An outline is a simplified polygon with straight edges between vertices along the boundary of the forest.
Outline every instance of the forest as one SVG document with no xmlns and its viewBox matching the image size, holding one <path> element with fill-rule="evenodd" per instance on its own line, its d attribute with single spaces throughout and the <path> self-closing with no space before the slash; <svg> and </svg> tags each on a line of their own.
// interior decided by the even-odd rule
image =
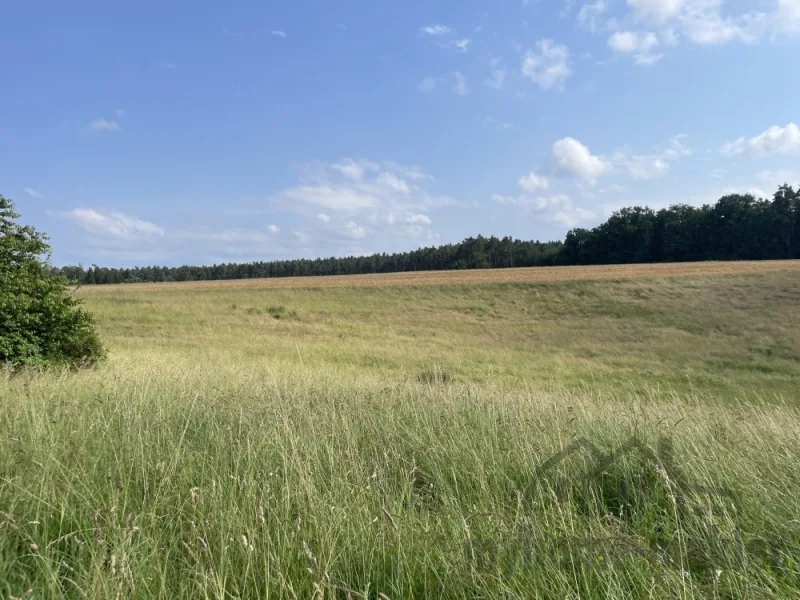
<svg viewBox="0 0 800 600">
<path fill-rule="evenodd" d="M 568 232 L 564 241 L 543 242 L 480 236 L 468 238 L 461 242 L 400 253 L 201 266 L 112 268 L 101 267 L 65 266 L 58 270 L 71 281 L 86 284 L 101 284 L 216 280 L 472 269 L 574 265 L 680 262 L 718 260 L 772 260 L 800 258 L 800 189 L 783 184 L 770 200 L 739 194 L 725 195 L 714 204 L 698 207 L 680 204 L 656 211 L 647 207 L 634 206 L 616 211 L 607 221 L 592 229 L 575 229 Z"/>
</svg>

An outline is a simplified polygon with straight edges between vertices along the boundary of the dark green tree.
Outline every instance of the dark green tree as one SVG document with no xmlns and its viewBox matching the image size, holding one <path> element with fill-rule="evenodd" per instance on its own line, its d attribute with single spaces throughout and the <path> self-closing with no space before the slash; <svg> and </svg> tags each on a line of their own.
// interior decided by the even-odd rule
<svg viewBox="0 0 800 600">
<path fill-rule="evenodd" d="M 36 365 L 57 364 L 73 366 L 83 366 L 95 363 L 104 357 L 104 351 L 97 335 L 91 315 L 82 309 L 79 301 L 69 293 L 67 279 L 55 271 L 49 263 L 50 250 L 46 236 L 30 226 L 23 226 L 15 221 L 20 217 L 14 210 L 13 202 L 0 195 L 0 361 L 17 365 Z"/>
</svg>

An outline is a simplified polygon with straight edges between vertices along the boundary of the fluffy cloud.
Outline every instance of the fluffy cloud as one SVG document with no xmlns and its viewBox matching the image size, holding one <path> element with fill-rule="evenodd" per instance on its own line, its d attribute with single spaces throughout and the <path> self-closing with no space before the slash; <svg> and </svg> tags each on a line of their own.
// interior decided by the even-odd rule
<svg viewBox="0 0 800 600">
<path fill-rule="evenodd" d="M 24 187 L 24 192 L 29 196 L 34 199 L 43 199 L 44 195 L 38 191 L 32 188 L 26 187 L 25 189 Z"/>
<path fill-rule="evenodd" d="M 453 74 L 455 79 L 455 84 L 453 88 L 453 92 L 460 96 L 464 96 L 469 94 L 470 90 L 466 82 L 466 78 L 461 72 L 457 72 Z"/>
<path fill-rule="evenodd" d="M 338 211 L 355 211 L 363 209 L 376 207 L 380 201 L 368 191 L 346 186 L 315 185 L 317 186 L 299 186 L 285 191 L 280 194 L 281 199 L 297 204 L 307 204 L 322 208 Z"/>
<path fill-rule="evenodd" d="M 346 177 L 354 181 L 361 181 L 366 171 L 375 171 L 379 168 L 377 164 L 371 161 L 361 160 L 358 161 L 348 158 L 342 161 L 342 162 L 331 165 L 331 168 L 339 172 Z"/>
<path fill-rule="evenodd" d="M 655 34 L 651 32 L 644 33 L 625 31 L 627 32 L 616 32 L 610 36 L 608 42 L 610 47 L 618 52 L 627 53 L 646 53 L 659 43 Z"/>
<path fill-rule="evenodd" d="M 449 35 L 453 31 L 448 26 L 437 24 L 434 25 L 427 26 L 420 28 L 420 33 L 425 35 L 438 36 Z"/>
<path fill-rule="evenodd" d="M 471 39 L 459 39 L 457 40 L 453 40 L 451 44 L 448 44 L 461 53 L 467 53 L 471 43 Z"/>
<path fill-rule="evenodd" d="M 348 240 L 377 238 L 384 244 L 392 237 L 407 238 L 431 233 L 429 227 L 433 224 L 429 212 L 438 207 L 454 204 L 454 200 L 429 193 L 424 186 L 429 177 L 418 169 L 406 167 L 390 162 L 379 163 L 366 160 L 344 159 L 331 164 L 310 165 L 303 171 L 304 175 L 297 185 L 271 196 L 270 201 L 276 208 L 290 211 L 308 219 L 316 228 L 311 231 L 318 242 L 348 248 Z"/>
<path fill-rule="evenodd" d="M 587 209 L 574 206 L 570 197 L 565 194 L 555 194 L 548 196 L 535 196 L 523 195 L 515 197 L 510 197 L 499 195 L 492 195 L 492 200 L 503 205 L 517 207 L 523 211 L 562 225 L 571 228 L 596 218 L 596 214 Z"/>
<path fill-rule="evenodd" d="M 625 165 L 632 179 L 637 180 L 648 180 L 662 177 L 667 174 L 670 168 L 669 163 L 659 156 L 643 156 L 635 155 L 629 158 L 623 158 L 622 161 Z"/>
<path fill-rule="evenodd" d="M 592 155 L 589 149 L 576 139 L 568 137 L 556 142 L 553 147 L 553 157 L 560 172 L 594 183 L 598 177 L 605 175 L 612 169 L 612 165 L 601 157 Z"/>
<path fill-rule="evenodd" d="M 764 156 L 774 154 L 787 154 L 800 152 L 800 126 L 792 122 L 784 127 L 773 126 L 757 136 L 748 139 L 741 137 L 734 141 L 723 144 L 720 149 L 721 155 L 730 157 L 742 155 L 748 152 L 755 156 Z"/>
<path fill-rule="evenodd" d="M 558 211 L 552 216 L 552 220 L 561 224 L 569 228 L 573 228 L 577 226 L 597 219 L 597 215 L 593 211 L 580 207 L 570 207 L 564 208 Z"/>
<path fill-rule="evenodd" d="M 354 239 L 362 239 L 367 235 L 367 231 L 364 227 L 359 225 L 352 221 L 351 221 L 346 224 L 345 229 L 345 234 Z"/>
<path fill-rule="evenodd" d="M 632 54 L 636 64 L 648 66 L 657 63 L 663 56 L 663 54 L 652 54 L 652 49 L 658 45 L 658 38 L 653 32 L 635 32 L 627 31 L 625 32 L 616 32 L 609 37 L 608 43 L 611 48 L 617 52 L 627 54 Z"/>
<path fill-rule="evenodd" d="M 519 179 L 518 184 L 525 192 L 532 193 L 542 190 L 546 190 L 550 188 L 549 181 L 544 177 L 540 176 L 533 172 L 532 172 Z"/>
<path fill-rule="evenodd" d="M 692 154 L 692 150 L 681 142 L 686 136 L 680 135 L 670 139 L 665 149 L 657 149 L 653 154 L 639 154 L 624 150 L 616 151 L 611 156 L 595 155 L 579 141 L 570 137 L 558 141 L 553 145 L 552 157 L 556 172 L 570 176 L 594 185 L 599 177 L 611 174 L 626 173 L 632 180 L 648 180 L 665 176 L 670 171 L 670 162 Z"/>
<path fill-rule="evenodd" d="M 728 3 L 728 10 L 723 13 L 724 0 L 626 0 L 632 15 L 626 22 L 653 25 L 661 28 L 663 41 L 672 44 L 677 43 L 682 39 L 697 45 L 719 45 L 734 41 L 752 42 L 779 33 L 800 33 L 800 0 L 771 0 L 758 3 L 754 2 Z"/>
<path fill-rule="evenodd" d="M 96 119 L 89 124 L 89 129 L 96 131 L 118 131 L 120 128 L 119 124 L 115 121 L 112 121 L 101 118 Z"/>
<path fill-rule="evenodd" d="M 529 50 L 522 59 L 522 75 L 537 84 L 543 89 L 548 90 L 554 87 L 563 88 L 565 82 L 572 75 L 572 69 L 570 65 L 570 55 L 569 50 L 566 46 L 557 44 L 551 40 L 542 40 L 537 43 L 537 51 Z"/>
<path fill-rule="evenodd" d="M 142 241 L 151 240 L 164 236 L 165 230 L 154 223 L 147 221 L 119 212 L 101 212 L 93 209 L 83 208 L 78 208 L 60 214 L 75 223 L 88 233 L 119 240 L 133 241 L 138 240 Z"/>
<path fill-rule="evenodd" d="M 777 28 L 789 32 L 800 32 L 800 0 L 779 0 L 776 18 Z"/>
<path fill-rule="evenodd" d="M 413 214 L 406 217 L 406 222 L 410 224 L 421 225 L 431 225 L 432 223 L 431 219 L 427 215 L 419 214 Z"/>
<path fill-rule="evenodd" d="M 681 140 L 685 138 L 685 135 L 678 135 L 671 138 L 667 149 L 662 153 L 665 159 L 673 160 L 681 157 L 690 156 L 693 154 L 692 150 L 683 144 Z"/>
<path fill-rule="evenodd" d="M 388 172 L 382 172 L 378 180 L 383 184 L 402 194 L 410 194 L 410 187 L 408 183 L 392 173 Z"/>
<path fill-rule="evenodd" d="M 636 13 L 640 18 L 657 23 L 663 23 L 670 19 L 678 16 L 684 4 L 684 0 L 627 0 L 628 4 Z"/>
<path fill-rule="evenodd" d="M 578 13 L 577 18 L 578 24 L 583 28 L 593 32 L 598 29 L 597 22 L 598 18 L 605 14 L 608 10 L 608 5 L 605 0 L 596 0 L 596 2 L 584 4 Z"/>
</svg>

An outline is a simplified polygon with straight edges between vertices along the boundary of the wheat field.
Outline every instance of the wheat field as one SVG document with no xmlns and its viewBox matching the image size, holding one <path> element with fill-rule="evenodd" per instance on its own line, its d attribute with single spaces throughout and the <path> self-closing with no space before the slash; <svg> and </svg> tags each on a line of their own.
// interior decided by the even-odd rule
<svg viewBox="0 0 800 600">
<path fill-rule="evenodd" d="M 0 591 L 5 597 L 58 598 L 800 598 L 800 268 L 797 262 L 570 268 L 278 280 L 84 287 L 76 291 L 95 315 L 110 357 L 100 368 L 80 372 L 2 372 L 0 382 Z"/>
</svg>

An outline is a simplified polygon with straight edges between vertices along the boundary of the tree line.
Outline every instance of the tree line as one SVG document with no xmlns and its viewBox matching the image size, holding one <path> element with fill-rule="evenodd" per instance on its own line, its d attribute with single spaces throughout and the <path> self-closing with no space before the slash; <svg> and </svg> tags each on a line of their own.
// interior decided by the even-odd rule
<svg viewBox="0 0 800 600">
<path fill-rule="evenodd" d="M 71 266 L 61 268 L 60 272 L 71 281 L 86 284 L 189 281 L 358 274 L 398 272 L 570 265 L 615 264 L 725 260 L 760 260 L 800 258 L 800 190 L 783 184 L 771 199 L 761 199 L 749 194 L 726 195 L 714 204 L 697 207 L 680 204 L 656 211 L 646 207 L 637 206 L 618 210 L 606 221 L 593 229 L 572 229 L 563 242 L 544 242 L 480 236 L 457 243 L 393 254 L 292 260 L 204 266 L 114 268 Z"/>
</svg>

